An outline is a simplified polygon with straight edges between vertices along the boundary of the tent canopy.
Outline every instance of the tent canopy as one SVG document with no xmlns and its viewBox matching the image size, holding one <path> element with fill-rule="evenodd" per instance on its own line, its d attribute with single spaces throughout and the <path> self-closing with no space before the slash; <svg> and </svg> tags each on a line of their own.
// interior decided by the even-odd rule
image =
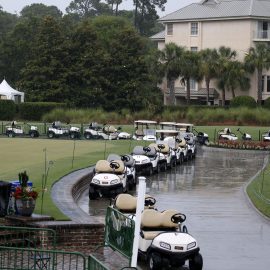
<svg viewBox="0 0 270 270">
<path fill-rule="evenodd" d="M 14 89 L 7 83 L 5 79 L 4 79 L 0 85 L 0 99 L 5 99 L 12 100 L 16 102 L 24 102 L 24 92 L 20 92 Z"/>
</svg>

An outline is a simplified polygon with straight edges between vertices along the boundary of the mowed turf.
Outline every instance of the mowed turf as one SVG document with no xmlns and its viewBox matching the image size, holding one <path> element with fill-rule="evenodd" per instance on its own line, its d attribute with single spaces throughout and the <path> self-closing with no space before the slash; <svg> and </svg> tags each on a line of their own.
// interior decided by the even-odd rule
<svg viewBox="0 0 270 270">
<path fill-rule="evenodd" d="M 35 213 L 39 214 L 41 210 L 41 197 L 42 177 L 45 172 L 45 150 L 46 148 L 47 163 L 52 160 L 53 164 L 49 169 L 48 178 L 43 204 L 43 214 L 47 214 L 52 216 L 58 220 L 63 220 L 68 219 L 54 205 L 50 197 L 50 190 L 53 183 L 63 176 L 74 170 L 90 166 L 96 163 L 97 160 L 107 158 L 109 153 L 114 153 L 123 154 L 130 153 L 134 146 L 139 143 L 135 141 L 124 141 L 120 140 L 114 141 L 93 141 L 79 140 L 75 141 L 75 152 L 74 149 L 74 141 L 70 140 L 56 139 L 52 140 L 46 139 L 14 138 L 0 138 L 0 179 L 7 181 L 17 180 L 19 172 L 26 170 L 34 187 L 41 192 L 37 202 Z M 74 156 L 73 166 L 72 168 L 73 152 Z"/>
</svg>

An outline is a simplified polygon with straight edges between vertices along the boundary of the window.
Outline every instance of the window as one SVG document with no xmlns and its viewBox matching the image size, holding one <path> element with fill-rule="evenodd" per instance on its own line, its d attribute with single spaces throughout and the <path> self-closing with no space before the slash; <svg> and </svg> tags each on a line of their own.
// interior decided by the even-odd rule
<svg viewBox="0 0 270 270">
<path fill-rule="evenodd" d="M 267 76 L 267 92 L 270 92 L 270 76 Z"/>
<path fill-rule="evenodd" d="M 196 87 L 196 80 L 192 79 L 190 79 L 190 89 L 193 90 L 197 90 Z"/>
<path fill-rule="evenodd" d="M 191 35 L 198 35 L 198 23 L 196 22 L 192 22 L 191 25 Z"/>
<path fill-rule="evenodd" d="M 265 80 L 265 77 L 267 76 L 263 75 L 261 79 L 262 83 L 261 81 L 262 85 L 262 89 L 261 89 L 263 93 L 265 90 L 265 85 L 264 87 L 265 82 L 264 84 Z"/>
<path fill-rule="evenodd" d="M 190 50 L 194 52 L 197 52 L 198 51 L 198 47 L 191 47 Z"/>
<path fill-rule="evenodd" d="M 167 24 L 167 35 L 173 35 L 173 25 L 174 24 L 171 23 Z"/>
</svg>

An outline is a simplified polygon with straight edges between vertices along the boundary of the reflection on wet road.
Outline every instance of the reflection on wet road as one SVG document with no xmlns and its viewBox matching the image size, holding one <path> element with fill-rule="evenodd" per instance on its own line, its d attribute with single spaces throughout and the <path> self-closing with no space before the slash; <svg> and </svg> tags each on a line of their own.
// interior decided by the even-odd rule
<svg viewBox="0 0 270 270">
<path fill-rule="evenodd" d="M 244 194 L 243 187 L 250 177 L 254 176 L 263 165 L 265 154 L 256 152 L 238 151 L 212 150 L 207 148 L 199 151 L 196 160 L 177 167 L 171 171 L 153 176 L 147 183 L 147 193 L 155 197 L 157 201 L 157 209 L 162 210 L 172 208 L 187 214 L 186 224 L 190 233 L 198 240 L 204 260 L 204 270 L 260 270 L 269 269 L 270 265 L 270 223 L 260 216 L 249 204 Z M 87 193 L 79 203 L 80 207 L 91 215 L 104 215 L 109 200 L 100 200 L 89 203 Z"/>
</svg>

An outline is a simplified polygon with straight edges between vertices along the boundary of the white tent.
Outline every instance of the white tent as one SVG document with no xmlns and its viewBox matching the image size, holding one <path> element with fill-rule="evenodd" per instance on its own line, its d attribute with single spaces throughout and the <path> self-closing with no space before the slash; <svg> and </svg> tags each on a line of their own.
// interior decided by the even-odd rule
<svg viewBox="0 0 270 270">
<path fill-rule="evenodd" d="M 20 92 L 14 89 L 7 83 L 5 79 L 4 79 L 0 85 L 0 99 L 4 99 L 11 100 L 15 101 L 17 103 L 24 102 L 24 92 Z"/>
</svg>

